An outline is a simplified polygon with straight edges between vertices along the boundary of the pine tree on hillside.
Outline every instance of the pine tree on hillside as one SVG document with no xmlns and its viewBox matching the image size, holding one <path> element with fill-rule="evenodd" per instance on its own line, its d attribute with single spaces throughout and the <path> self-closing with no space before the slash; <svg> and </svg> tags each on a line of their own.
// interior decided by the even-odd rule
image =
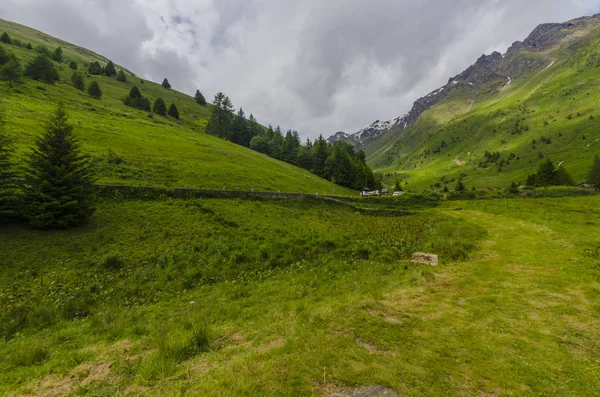
<svg viewBox="0 0 600 397">
<path fill-rule="evenodd" d="M 592 185 L 597 189 L 595 190 L 600 190 L 600 156 L 596 155 L 593 162 L 592 167 L 591 167 L 587 178 L 587 182 Z"/>
<path fill-rule="evenodd" d="M 314 143 L 312 148 L 313 152 L 312 154 L 313 162 L 313 166 L 311 171 L 318 176 L 325 177 L 326 175 L 325 163 L 330 154 L 330 149 L 328 144 L 321 134 Z"/>
<path fill-rule="evenodd" d="M 54 65 L 50 59 L 44 54 L 40 54 L 32 61 L 27 65 L 25 71 L 25 75 L 35 80 L 41 81 L 52 85 L 55 81 L 59 80 L 59 76 L 57 71 Z"/>
<path fill-rule="evenodd" d="M 195 99 L 196 103 L 203 106 L 207 105 L 206 99 L 204 97 L 198 89 L 195 95 Z"/>
<path fill-rule="evenodd" d="M 168 111 L 168 115 L 178 120 L 179 120 L 180 116 L 177 108 L 175 104 L 176 103 L 172 103 L 169 108 Z"/>
<path fill-rule="evenodd" d="M 5 32 L 0 35 L 0 42 L 4 43 L 5 44 L 11 44 L 11 39 L 7 32 Z"/>
<path fill-rule="evenodd" d="M 456 191 L 461 193 L 466 191 L 466 188 L 462 180 L 462 179 L 463 178 L 459 179 L 455 188 Z"/>
<path fill-rule="evenodd" d="M 107 76 L 113 76 L 117 74 L 117 72 L 114 65 L 112 61 L 109 60 L 109 61 L 104 69 L 104 74 Z"/>
<path fill-rule="evenodd" d="M 133 86 L 130 91 L 129 97 L 133 99 L 140 98 L 142 98 L 142 94 L 140 90 L 136 87 L 138 86 Z"/>
<path fill-rule="evenodd" d="M 125 72 L 123 70 L 119 70 L 119 71 L 116 78 L 118 82 L 119 81 L 122 82 L 126 82 L 127 80 L 127 78 Z"/>
<path fill-rule="evenodd" d="M 31 50 L 33 49 L 33 45 L 32 47 L 31 43 L 27 43 L 26 48 L 26 49 Z"/>
<path fill-rule="evenodd" d="M 60 63 L 63 59 L 63 51 L 61 47 L 57 47 L 54 52 L 53 52 L 51 57 L 52 59 L 53 60 Z"/>
<path fill-rule="evenodd" d="M 233 121 L 230 133 L 228 139 L 230 141 L 241 145 L 244 143 L 243 140 L 246 135 L 246 131 L 248 127 L 246 118 L 245 113 L 241 107 L 237 113 L 237 117 Z"/>
<path fill-rule="evenodd" d="M 397 179 L 396 179 L 394 191 L 397 192 L 401 192 L 403 191 L 402 188 L 400 181 Z"/>
<path fill-rule="evenodd" d="M 74 72 L 71 78 L 72 83 L 75 88 L 81 91 L 85 91 L 85 84 L 83 76 L 79 73 L 78 72 Z"/>
<path fill-rule="evenodd" d="M 22 72 L 20 63 L 14 57 L 0 67 L 0 79 L 8 82 L 9 87 L 12 87 L 12 83 L 19 82 L 22 76 Z"/>
<path fill-rule="evenodd" d="M 548 159 L 541 164 L 536 175 L 536 186 L 542 187 L 557 186 L 556 170 L 554 165 L 550 159 Z"/>
<path fill-rule="evenodd" d="M 15 215 L 14 211 L 17 203 L 17 186 L 15 182 L 16 176 L 14 169 L 14 164 L 11 160 L 11 156 L 13 155 L 13 149 L 11 140 L 4 131 L 4 124 L 2 115 L 0 112 L 0 221 L 10 219 Z"/>
<path fill-rule="evenodd" d="M 154 104 L 153 108 L 153 112 L 158 114 L 162 116 L 166 116 L 167 114 L 167 109 L 165 101 L 161 98 L 157 98 Z"/>
<path fill-rule="evenodd" d="M 29 159 L 25 187 L 24 208 L 24 215 L 34 227 L 44 229 L 61 228 L 69 228 L 83 223 L 94 211 L 94 179 L 89 158 L 81 153 L 79 144 L 73 132 L 73 126 L 69 123 L 67 113 L 63 106 L 59 105 L 46 124 L 46 130 L 42 136 L 38 138 Z"/>
<path fill-rule="evenodd" d="M 92 97 L 96 99 L 101 99 L 101 98 L 103 94 L 99 85 L 97 81 L 94 81 L 89 85 L 88 90 L 88 94 Z"/>
<path fill-rule="evenodd" d="M 167 78 L 165 78 L 162 83 L 162 86 L 166 89 L 171 89 L 171 86 Z"/>
<path fill-rule="evenodd" d="M 215 97 L 213 103 L 214 106 L 211 117 L 206 129 L 207 133 L 225 139 L 229 138 L 234 109 L 232 104 L 228 97 L 227 97 L 222 93 L 218 93 Z"/>
<path fill-rule="evenodd" d="M 572 177 L 565 168 L 561 166 L 557 168 L 555 172 L 556 184 L 559 186 L 571 186 L 575 185 L 574 179 Z"/>
<path fill-rule="evenodd" d="M 69 64 L 69 68 L 74 70 L 78 70 L 78 66 L 76 62 L 72 61 Z"/>
<path fill-rule="evenodd" d="M 103 69 L 101 65 L 96 61 L 97 62 L 90 63 L 88 69 L 89 74 L 94 75 L 102 75 L 103 71 Z"/>
</svg>

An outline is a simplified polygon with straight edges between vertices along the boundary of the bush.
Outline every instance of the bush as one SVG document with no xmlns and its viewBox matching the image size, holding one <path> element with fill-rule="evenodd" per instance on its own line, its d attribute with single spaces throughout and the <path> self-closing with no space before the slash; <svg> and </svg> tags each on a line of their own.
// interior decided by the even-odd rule
<svg viewBox="0 0 600 397">
<path fill-rule="evenodd" d="M 72 70 L 77 70 L 78 68 L 78 66 L 76 62 L 72 61 L 69 64 L 69 68 L 74 69 Z"/>
<path fill-rule="evenodd" d="M 96 99 L 101 99 L 101 98 L 103 94 L 99 85 L 97 81 L 94 81 L 89 85 L 88 90 L 88 94 L 92 97 Z"/>
<path fill-rule="evenodd" d="M 124 266 L 124 262 L 122 257 L 120 253 L 111 252 L 104 256 L 104 257 L 101 262 L 103 267 L 108 270 L 118 270 L 123 268 Z"/>
</svg>

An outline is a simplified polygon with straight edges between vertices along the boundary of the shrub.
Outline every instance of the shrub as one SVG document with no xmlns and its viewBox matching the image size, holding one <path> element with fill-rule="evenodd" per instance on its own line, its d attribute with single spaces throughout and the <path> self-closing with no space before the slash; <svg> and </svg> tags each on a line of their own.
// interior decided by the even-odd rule
<svg viewBox="0 0 600 397">
<path fill-rule="evenodd" d="M 127 80 L 126 74 L 125 74 L 123 70 L 120 70 L 117 75 L 116 79 L 121 82 L 126 82 Z"/>
<path fill-rule="evenodd" d="M 168 113 L 167 112 L 166 104 L 162 98 L 157 98 L 154 104 L 153 109 L 154 113 L 164 116 Z"/>
<path fill-rule="evenodd" d="M 0 42 L 4 43 L 5 44 L 11 44 L 11 39 L 7 32 L 5 32 L 0 35 Z"/>
<path fill-rule="evenodd" d="M 175 104 L 174 103 L 169 107 L 168 114 L 168 115 L 176 119 L 179 119 L 180 117 L 178 110 Z"/>
<path fill-rule="evenodd" d="M 103 94 L 99 85 L 97 81 L 94 81 L 89 85 L 88 90 L 88 94 L 92 97 L 96 99 L 101 99 L 101 98 Z"/>
<path fill-rule="evenodd" d="M 122 257 L 120 253 L 111 252 L 111 253 L 106 254 L 102 260 L 102 265 L 105 269 L 110 270 L 118 270 L 123 268 L 124 266 L 124 262 Z"/>
<path fill-rule="evenodd" d="M 78 66 L 76 62 L 72 61 L 69 64 L 69 68 L 74 69 L 72 70 L 77 70 L 78 68 Z"/>
<path fill-rule="evenodd" d="M 72 83 L 75 88 L 81 91 L 85 91 L 85 83 L 83 77 L 80 73 L 76 72 L 74 72 L 71 78 Z"/>
</svg>

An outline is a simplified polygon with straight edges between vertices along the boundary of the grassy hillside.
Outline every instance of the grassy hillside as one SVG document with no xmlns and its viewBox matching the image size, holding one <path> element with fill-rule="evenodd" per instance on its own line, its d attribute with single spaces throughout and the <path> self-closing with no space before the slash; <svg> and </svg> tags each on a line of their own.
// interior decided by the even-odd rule
<svg viewBox="0 0 600 397">
<path fill-rule="evenodd" d="M 0 392 L 9 395 L 107 395 L 330 396 L 343 388 L 383 384 L 405 395 L 520 395 L 593 396 L 600 389 L 597 360 L 600 319 L 600 264 L 594 251 L 600 240 L 599 196 L 585 198 L 456 202 L 415 216 L 396 218 L 359 215 L 347 207 L 298 201 L 278 202 L 216 200 L 106 203 L 87 227 L 63 232 L 38 232 L 19 226 L 0 228 L 0 302 L 3 308 L 0 329 L 9 340 L 0 344 Z M 440 252 L 443 263 L 435 269 L 409 265 L 405 254 L 421 249 Z"/>
<path fill-rule="evenodd" d="M 536 171 L 541 161 L 550 158 L 556 163 L 563 162 L 563 166 L 573 175 L 576 181 L 583 182 L 591 164 L 594 154 L 600 154 L 600 106 L 599 29 L 594 28 L 548 51 L 527 55 L 542 58 L 547 68 L 526 73 L 499 90 L 482 88 L 476 93 L 472 91 L 459 92 L 426 111 L 413 127 L 399 136 L 390 131 L 367 148 L 369 165 L 388 175 L 387 183 L 391 185 L 398 176 L 408 181 L 408 188 L 421 190 L 449 181 L 449 188 L 462 174 L 468 187 L 506 187 L 512 182 L 525 182 L 527 175 Z M 485 151 L 500 153 L 500 160 L 485 163 Z"/>
<path fill-rule="evenodd" d="M 128 82 L 122 84 L 113 77 L 87 75 L 87 63 L 97 61 L 104 65 L 108 60 L 94 53 L 17 24 L 0 20 L 0 32 L 6 32 L 14 39 L 37 46 L 44 45 L 53 50 L 60 45 L 64 51 L 64 62 L 56 65 L 61 79 L 54 86 L 27 79 L 10 89 L 5 82 L 0 83 L 0 107 L 5 113 L 7 131 L 14 137 L 19 156 L 25 154 L 36 136 L 43 130 L 42 121 L 55 107 L 58 101 L 63 101 L 76 127 L 76 133 L 82 142 L 84 150 L 97 159 L 102 183 L 134 184 L 160 186 L 188 186 L 197 188 L 258 190 L 321 193 L 353 194 L 350 190 L 338 187 L 301 169 L 203 133 L 211 113 L 211 105 L 204 107 L 199 105 L 189 96 L 148 81 L 141 84 L 140 78 L 127 73 Z M 180 121 L 155 115 L 151 119 L 146 112 L 124 106 L 122 102 L 134 84 L 153 101 L 160 96 L 169 104 L 175 102 L 181 115 Z M 73 71 L 67 66 L 71 60 L 76 61 L 88 84 L 94 80 L 98 81 L 104 94 L 101 100 L 96 100 L 72 87 L 70 80 Z M 33 50 L 0 43 L 6 49 L 16 54 L 24 66 L 38 54 Z"/>
</svg>

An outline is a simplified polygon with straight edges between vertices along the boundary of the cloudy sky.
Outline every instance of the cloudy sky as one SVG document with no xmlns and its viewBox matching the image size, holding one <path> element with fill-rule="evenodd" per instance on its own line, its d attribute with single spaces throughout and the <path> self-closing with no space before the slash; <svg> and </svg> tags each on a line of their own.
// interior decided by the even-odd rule
<svg viewBox="0 0 600 397">
<path fill-rule="evenodd" d="M 226 93 L 235 105 L 255 114 L 261 123 L 296 129 L 304 136 L 329 135 L 338 131 L 354 132 L 377 119 L 385 120 L 404 115 L 416 99 L 445 84 L 448 78 L 461 72 L 482 54 L 497 50 L 504 52 L 512 42 L 523 39 L 540 23 L 565 21 L 572 18 L 600 12 L 600 0 L 239 0 L 1 0 L 0 17 L 27 25 L 103 54 L 140 75 L 158 82 L 167 76 L 175 89 L 192 94 L 199 87 L 209 101 L 219 91 Z"/>
</svg>

